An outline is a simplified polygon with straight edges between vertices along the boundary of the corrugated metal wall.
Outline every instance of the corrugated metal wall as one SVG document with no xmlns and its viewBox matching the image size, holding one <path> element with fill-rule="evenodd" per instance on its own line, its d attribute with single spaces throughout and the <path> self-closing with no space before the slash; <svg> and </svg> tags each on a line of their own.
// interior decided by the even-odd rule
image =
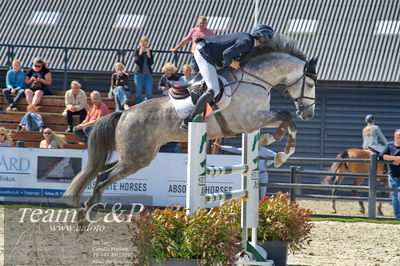
<svg viewBox="0 0 400 266">
<path fill-rule="evenodd" d="M 364 120 L 367 114 L 374 114 L 376 118 L 376 124 L 379 125 L 388 141 L 392 141 L 394 131 L 400 127 L 400 90 L 383 84 L 375 86 L 371 84 L 364 84 L 365 86 L 348 86 L 339 87 L 334 84 L 320 84 L 317 90 L 317 97 L 315 117 L 306 121 L 295 118 L 298 128 L 296 153 L 291 156 L 301 157 L 324 158 L 333 158 L 338 154 L 348 148 L 361 148 L 362 144 L 362 130 L 366 124 Z M 275 91 L 273 91 L 271 104 L 273 110 L 288 110 L 294 113 L 295 109 L 294 105 L 288 100 Z M 329 166 L 329 163 L 324 164 L 316 163 L 295 163 L 285 164 L 280 168 L 287 169 L 292 165 L 297 165 L 301 166 L 305 169 L 323 169 Z M 277 182 L 289 182 L 288 176 L 276 174 L 270 174 L 270 181 Z M 283 151 L 286 139 L 282 141 L 271 145 L 267 147 L 275 151 Z M 319 177 L 311 177 L 303 176 L 301 182 L 308 183 L 319 183 Z M 233 139 L 224 139 L 225 144 L 241 146 L 241 140 L 238 138 Z M 344 184 L 353 184 L 353 179 L 345 179 Z M 268 128 L 267 132 L 274 132 Z"/>
<path fill-rule="evenodd" d="M 229 33 L 239 31 L 249 32 L 254 24 L 254 12 L 255 0 L 209 0 L 205 1 L 191 0 L 146 0 L 122 0 L 118 1 L 98 0 L 70 0 L 66 1 L 44 0 L 1 0 L 0 5 L 0 44 L 10 44 L 52 46 L 110 49 L 133 49 L 137 47 L 140 36 L 149 35 L 152 49 L 168 51 L 176 45 L 196 23 L 196 19 L 200 14 L 210 18 L 218 16 L 220 22 L 213 25 L 216 34 Z M 299 41 L 300 46 L 309 56 L 320 55 L 320 78 L 326 80 L 379 81 L 400 81 L 400 49 L 400 5 L 398 0 L 274 0 L 260 1 L 259 22 L 272 25 L 277 31 L 288 35 Z M 116 51 L 94 51 L 82 50 L 69 52 L 68 56 L 72 62 L 71 69 L 110 71 L 118 56 Z M 19 49 L 15 53 L 28 67 L 32 58 L 39 55 L 51 61 L 51 67 L 62 69 L 64 65 L 64 55 L 60 49 L 42 50 Z M 120 15 L 135 16 L 145 16 L 143 25 L 134 28 L 120 27 L 117 22 Z M 43 13 L 49 22 L 54 17 L 54 25 L 39 25 L 32 23 L 36 11 L 57 13 Z M 157 72 L 165 62 L 172 61 L 173 55 L 169 53 L 161 53 L 156 55 L 155 68 Z M 298 32 L 299 25 L 307 21 L 314 23 L 314 30 L 310 32 Z M 5 66 L 7 62 L 7 52 L 5 48 L 0 47 L 0 66 Z M 133 69 L 131 53 L 125 56 L 129 71 Z M 179 62 L 179 66 L 189 61 L 185 55 Z M 378 26 L 381 21 L 384 33 L 378 34 Z M 294 22 L 297 26 L 290 30 Z M 188 46 L 182 51 L 190 51 Z M 133 23 L 127 20 L 126 24 Z"/>
</svg>

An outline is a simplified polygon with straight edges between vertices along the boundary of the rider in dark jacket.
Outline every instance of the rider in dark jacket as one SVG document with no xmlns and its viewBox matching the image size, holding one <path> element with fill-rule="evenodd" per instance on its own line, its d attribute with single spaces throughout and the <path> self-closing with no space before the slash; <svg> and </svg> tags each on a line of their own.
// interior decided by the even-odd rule
<svg viewBox="0 0 400 266">
<path fill-rule="evenodd" d="M 196 40 L 197 46 L 194 55 L 196 62 L 199 66 L 200 72 L 207 86 L 207 90 L 199 99 L 192 113 L 182 123 L 181 128 L 187 131 L 189 122 L 192 121 L 195 116 L 204 112 L 206 104 L 211 102 L 219 92 L 218 76 L 216 71 L 216 67 L 225 67 L 229 66 L 235 69 L 239 69 L 240 65 L 237 59 L 244 56 L 252 50 L 255 45 L 257 38 L 261 35 L 273 34 L 275 32 L 273 28 L 265 24 L 260 24 L 254 28 L 250 34 L 241 32 L 223 35 L 201 37 Z"/>
</svg>

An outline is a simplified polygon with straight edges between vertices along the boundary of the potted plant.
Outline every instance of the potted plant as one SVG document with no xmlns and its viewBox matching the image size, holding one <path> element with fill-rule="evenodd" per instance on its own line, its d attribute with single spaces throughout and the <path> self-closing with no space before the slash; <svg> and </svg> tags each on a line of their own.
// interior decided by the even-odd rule
<svg viewBox="0 0 400 266">
<path fill-rule="evenodd" d="M 268 258 L 274 260 L 276 266 L 279 265 L 286 265 L 288 249 L 292 252 L 298 251 L 311 242 L 311 231 L 313 227 L 313 224 L 310 220 L 311 210 L 300 208 L 295 202 L 291 202 L 288 193 L 277 192 L 277 194 L 269 197 L 267 196 L 260 200 L 259 213 L 259 218 L 258 239 L 259 243 L 267 252 Z"/>
<path fill-rule="evenodd" d="M 193 265 L 201 264 L 208 265 L 212 265 L 217 263 L 230 264 L 234 261 L 234 255 L 241 250 L 241 238 L 240 215 L 231 215 L 240 213 L 240 203 L 233 201 L 220 206 L 209 209 L 203 209 L 191 215 L 187 215 L 185 209 L 178 207 L 169 207 L 143 212 L 139 218 L 132 220 L 133 224 L 130 228 L 133 236 L 132 240 L 135 247 L 135 251 L 132 257 L 133 263 L 137 265 L 144 265 L 154 263 L 164 263 L 171 258 L 180 259 L 179 264 L 175 259 L 171 265 L 186 265 L 189 259 L 195 260 Z"/>
</svg>

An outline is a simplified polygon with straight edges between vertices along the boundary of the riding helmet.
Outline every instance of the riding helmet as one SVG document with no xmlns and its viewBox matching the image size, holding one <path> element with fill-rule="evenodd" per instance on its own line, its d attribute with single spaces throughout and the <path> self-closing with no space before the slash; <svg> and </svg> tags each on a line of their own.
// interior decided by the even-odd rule
<svg viewBox="0 0 400 266">
<path fill-rule="evenodd" d="M 264 24 L 260 24 L 258 25 L 252 29 L 251 33 L 254 37 L 254 35 L 264 34 L 271 34 L 275 33 L 275 31 L 271 26 Z"/>
<path fill-rule="evenodd" d="M 370 114 L 366 116 L 365 119 L 366 123 L 372 123 L 375 119 L 374 115 Z"/>
</svg>

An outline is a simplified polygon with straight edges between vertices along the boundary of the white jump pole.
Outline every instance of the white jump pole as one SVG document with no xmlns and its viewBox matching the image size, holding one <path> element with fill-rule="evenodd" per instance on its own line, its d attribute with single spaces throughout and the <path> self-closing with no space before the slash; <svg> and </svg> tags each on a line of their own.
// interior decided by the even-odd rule
<svg viewBox="0 0 400 266">
<path fill-rule="evenodd" d="M 206 162 L 207 128 L 207 123 L 201 122 L 189 122 L 188 141 L 189 145 L 188 150 L 187 177 L 187 185 L 186 206 L 188 214 L 192 214 L 200 209 L 205 208 L 205 194 L 206 172 L 207 166 Z"/>
</svg>

